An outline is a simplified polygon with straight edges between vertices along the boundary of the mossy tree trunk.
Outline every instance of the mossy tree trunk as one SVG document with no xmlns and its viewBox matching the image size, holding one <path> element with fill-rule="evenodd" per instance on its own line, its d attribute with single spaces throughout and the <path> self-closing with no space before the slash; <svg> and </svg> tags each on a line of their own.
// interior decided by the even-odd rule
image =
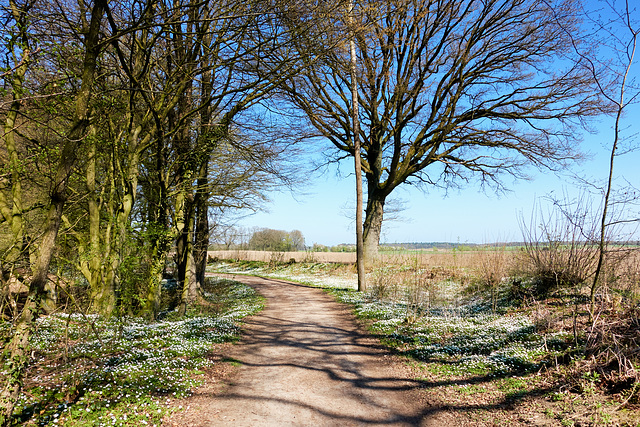
<svg viewBox="0 0 640 427">
<path fill-rule="evenodd" d="M 208 178 L 209 169 L 208 164 L 208 158 L 201 166 L 197 183 L 197 189 L 195 197 L 196 221 L 195 228 L 194 245 L 195 278 L 198 288 L 202 288 L 205 278 L 209 240 L 210 235 L 208 214 L 209 206 L 209 196 L 210 192 Z"/>
<path fill-rule="evenodd" d="M 29 340 L 40 312 L 48 277 L 48 272 L 56 241 L 67 196 L 68 181 L 76 161 L 77 153 L 85 138 L 90 125 L 89 117 L 90 103 L 95 77 L 96 65 L 101 49 L 99 41 L 101 23 L 107 5 L 105 0 L 96 0 L 91 11 L 91 18 L 88 27 L 84 29 L 85 43 L 81 86 L 75 97 L 75 106 L 74 119 L 65 139 L 57 167 L 54 184 L 50 194 L 48 211 L 44 223 L 44 231 L 38 247 L 35 263 L 32 267 L 32 275 L 27 302 L 17 322 L 14 335 L 6 346 L 3 355 L 4 363 L 7 373 L 5 383 L 0 394 L 0 425 L 8 425 L 16 402 L 22 390 L 24 376 L 30 356 L 29 351 Z"/>
</svg>

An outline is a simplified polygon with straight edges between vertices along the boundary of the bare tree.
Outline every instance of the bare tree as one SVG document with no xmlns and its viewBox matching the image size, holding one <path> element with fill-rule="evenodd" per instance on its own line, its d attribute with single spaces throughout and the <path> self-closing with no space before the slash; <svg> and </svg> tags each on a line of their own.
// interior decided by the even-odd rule
<svg viewBox="0 0 640 427">
<path fill-rule="evenodd" d="M 364 223 L 365 259 L 377 253 L 386 199 L 396 187 L 405 184 L 449 186 L 468 182 L 472 177 L 503 190 L 503 176 L 525 177 L 528 165 L 557 169 L 576 157 L 574 129 L 586 115 L 595 113 L 597 98 L 593 93 L 590 77 L 575 61 L 567 61 L 572 54 L 566 28 L 575 29 L 577 10 L 574 0 L 543 1 L 539 0 L 387 0 L 380 2 L 365 2 L 357 7 L 358 19 L 365 27 L 356 33 L 360 59 L 358 86 L 362 166 L 367 182 L 367 199 Z M 281 92 L 303 115 L 311 126 L 337 148 L 335 160 L 355 155 L 355 132 L 352 122 L 349 72 L 349 48 L 342 43 L 281 86 Z M 348 26 L 337 18 L 332 24 L 348 34 Z M 557 23 L 557 16 L 562 17 L 563 27 Z"/>
<path fill-rule="evenodd" d="M 362 175 L 361 146 L 359 136 L 360 132 L 359 115 L 359 108 L 357 70 L 358 68 L 356 46 L 356 33 L 358 29 L 355 24 L 354 19 L 354 1 L 350 0 L 348 7 L 348 22 L 350 29 L 349 46 L 350 44 L 350 67 L 351 89 L 351 99 L 352 103 L 351 110 L 351 120 L 353 128 L 354 163 L 356 186 L 356 221 L 355 225 L 356 231 L 357 272 L 358 280 L 358 290 L 363 292 L 366 288 L 366 279 L 364 249 L 364 238 L 362 226 L 362 214 L 363 198 Z"/>
<path fill-rule="evenodd" d="M 614 165 L 622 147 L 622 152 L 627 152 L 630 147 L 626 145 L 622 133 L 623 115 L 630 105 L 635 104 L 640 96 L 640 88 L 631 78 L 631 73 L 635 63 L 635 56 L 640 30 L 640 24 L 635 17 L 636 10 L 631 8 L 628 0 L 608 3 L 603 12 L 611 18 L 605 21 L 602 17 L 596 19 L 591 17 L 596 11 L 587 15 L 590 21 L 596 25 L 597 31 L 593 36 L 600 47 L 604 51 L 602 55 L 592 56 L 584 52 L 576 45 L 577 50 L 596 82 L 599 91 L 606 101 L 606 110 L 613 113 L 614 120 L 613 131 L 609 148 L 608 171 L 606 182 L 602 189 L 602 206 L 599 224 L 598 243 L 598 258 L 590 290 L 591 317 L 593 315 L 596 291 L 604 264 L 609 242 L 610 228 L 630 220 L 637 221 L 637 219 L 621 218 L 614 216 L 611 211 L 614 203 L 619 204 L 629 200 L 614 200 Z M 606 62 L 601 59 L 608 58 Z"/>
</svg>

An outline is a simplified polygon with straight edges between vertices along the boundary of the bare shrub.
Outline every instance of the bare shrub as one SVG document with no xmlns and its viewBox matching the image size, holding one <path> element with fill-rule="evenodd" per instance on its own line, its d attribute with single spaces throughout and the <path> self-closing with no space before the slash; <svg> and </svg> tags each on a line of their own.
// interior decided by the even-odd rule
<svg viewBox="0 0 640 427">
<path fill-rule="evenodd" d="M 608 250 L 601 276 L 600 296 L 593 310 L 593 319 L 587 331 L 586 353 L 591 356 L 592 368 L 601 372 L 609 383 L 616 384 L 627 382 L 635 385 L 640 379 L 640 375 L 637 368 L 640 356 L 640 249 L 636 247 L 619 247 Z M 634 388 L 632 393 L 636 393 L 638 389 Z"/>
<path fill-rule="evenodd" d="M 554 202 L 553 209 L 545 215 L 539 212 L 536 219 L 536 209 L 532 215 L 532 220 L 528 226 L 521 220 L 521 227 L 524 238 L 524 250 L 519 265 L 522 275 L 532 278 L 532 294 L 536 297 L 547 297 L 551 291 L 561 288 L 571 288 L 577 291 L 595 272 L 599 254 L 598 249 L 594 242 L 598 241 L 597 221 L 595 216 L 595 212 L 584 199 L 579 199 L 575 202 L 562 204 Z M 537 218 L 540 223 L 535 224 Z"/>
<path fill-rule="evenodd" d="M 396 281 L 396 277 L 389 268 L 379 267 L 380 268 L 375 268 L 368 278 L 368 291 L 374 298 L 382 300 L 395 300 L 397 296 L 398 283 Z"/>
<path fill-rule="evenodd" d="M 285 252 L 273 251 L 270 254 L 269 264 L 271 267 L 284 263 L 285 256 Z"/>
<path fill-rule="evenodd" d="M 369 285 L 368 290 L 371 295 L 378 299 L 392 301 L 405 305 L 405 322 L 413 323 L 421 318 L 433 307 L 445 303 L 445 299 L 441 294 L 438 283 L 451 280 L 452 269 L 439 267 L 426 268 L 421 264 L 419 256 L 411 259 L 406 258 L 404 264 L 380 264 L 375 266 L 369 276 L 368 281 Z"/>
<path fill-rule="evenodd" d="M 428 273 L 420 269 L 416 268 L 414 270 L 404 275 L 403 280 L 404 299 L 406 310 L 405 321 L 410 324 L 415 322 L 421 318 L 430 309 L 431 309 L 435 299 L 435 286 Z"/>
<path fill-rule="evenodd" d="M 306 251 L 305 250 L 304 255 L 301 261 L 303 263 L 317 263 L 318 261 L 316 255 L 315 257 L 315 252 L 311 251 Z"/>
<path fill-rule="evenodd" d="M 600 376 L 602 384 L 608 384 L 612 387 L 630 390 L 627 402 L 638 392 L 636 384 L 640 378 L 637 368 L 640 355 L 640 253 L 637 247 L 613 243 L 620 234 L 613 225 L 604 230 L 607 234 L 602 239 L 598 225 L 599 209 L 593 209 L 583 198 L 571 203 L 554 202 L 554 210 L 545 217 L 541 216 L 541 225 L 533 231 L 534 227 L 522 227 L 525 235 L 525 245 L 519 271 L 532 279 L 534 296 L 545 297 L 553 290 L 567 288 L 573 290 L 572 326 L 575 345 L 581 347 L 587 357 L 580 371 L 588 371 L 583 375 Z M 553 317 L 551 313 L 542 313 L 540 327 L 553 328 Z M 601 272 L 596 281 L 596 268 Z M 588 321 L 584 315 L 585 311 L 589 314 Z M 564 324 L 564 312 L 562 318 Z"/>
<path fill-rule="evenodd" d="M 620 247 L 609 250 L 606 263 L 604 269 L 604 274 L 602 275 L 603 287 L 610 289 L 609 295 L 613 303 L 621 305 L 634 306 L 640 303 L 640 247 Z"/>
<path fill-rule="evenodd" d="M 613 309 L 600 311 L 589 330 L 587 336 L 586 351 L 590 361 L 590 369 L 601 373 L 609 384 L 619 387 L 631 389 L 627 402 L 637 393 L 640 376 L 637 366 L 640 359 L 640 307 L 636 306 L 617 312 Z"/>
</svg>

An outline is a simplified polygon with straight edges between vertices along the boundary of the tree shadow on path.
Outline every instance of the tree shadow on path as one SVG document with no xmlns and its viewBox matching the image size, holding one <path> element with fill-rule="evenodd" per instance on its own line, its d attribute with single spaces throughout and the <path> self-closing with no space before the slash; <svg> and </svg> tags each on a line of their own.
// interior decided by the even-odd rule
<svg viewBox="0 0 640 427">
<path fill-rule="evenodd" d="M 348 310 L 319 289 L 282 281 L 252 277 L 234 278 L 253 287 L 267 299 L 264 311 L 246 320 L 241 340 L 225 356 L 241 366 L 233 376 L 222 393 L 201 394 L 203 402 L 200 407 L 201 422 L 194 425 L 211 426 L 225 425 L 242 426 L 280 426 L 284 425 L 317 426 L 379 425 L 394 426 L 445 426 L 465 425 L 457 412 L 502 407 L 504 402 L 494 405 L 478 405 L 474 404 L 451 406 L 428 402 L 423 389 L 457 383 L 454 381 L 430 382 L 411 378 L 410 369 L 401 357 L 394 355 L 375 338 L 359 329 Z"/>
</svg>

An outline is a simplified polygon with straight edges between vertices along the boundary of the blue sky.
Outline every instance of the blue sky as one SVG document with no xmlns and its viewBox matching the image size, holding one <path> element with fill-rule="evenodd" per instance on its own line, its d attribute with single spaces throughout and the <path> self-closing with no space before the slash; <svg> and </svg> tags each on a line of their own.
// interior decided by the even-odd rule
<svg viewBox="0 0 640 427">
<path fill-rule="evenodd" d="M 523 216 L 528 222 L 535 205 L 546 210 L 549 195 L 561 196 L 565 193 L 575 197 L 580 191 L 571 176 L 575 174 L 585 177 L 591 182 L 604 182 L 607 176 L 610 148 L 613 136 L 613 118 L 604 117 L 591 122 L 600 131 L 595 134 L 584 134 L 581 149 L 592 156 L 561 175 L 530 170 L 531 181 L 507 182 L 510 193 L 497 195 L 489 190 L 483 192 L 478 184 L 472 182 L 464 188 L 445 194 L 443 190 L 432 189 L 425 193 L 413 187 L 399 187 L 394 194 L 396 199 L 402 200 L 406 209 L 399 213 L 400 219 L 384 223 L 381 241 L 386 243 L 427 242 L 492 243 L 499 241 L 518 241 L 523 240 L 518 217 Z M 306 194 L 270 193 L 271 202 L 265 206 L 268 210 L 245 218 L 236 225 L 244 227 L 261 227 L 285 230 L 300 230 L 305 237 L 307 246 L 316 243 L 327 245 L 355 242 L 354 216 L 355 194 L 352 159 L 341 165 L 342 177 L 331 170 L 320 176 L 310 176 L 302 189 Z M 630 186 L 640 189 L 640 150 L 631 152 L 616 158 L 615 173 L 618 188 Z M 640 143 L 634 136 L 639 132 L 640 109 L 638 105 L 630 105 L 623 120 L 624 135 L 628 138 L 625 147 Z M 630 217 L 638 218 L 638 206 L 628 208 Z M 632 76 L 640 76 L 640 65 L 636 61 Z M 640 234 L 636 232 L 634 239 L 640 239 Z"/>
<path fill-rule="evenodd" d="M 609 149 L 601 144 L 611 140 L 613 119 L 602 120 L 600 133 L 586 136 L 582 146 L 583 150 L 591 153 L 591 157 L 561 176 L 552 173 L 531 171 L 532 180 L 515 182 L 509 186 L 511 191 L 505 194 L 497 195 L 489 190 L 483 193 L 478 184 L 472 183 L 465 188 L 451 191 L 447 194 L 440 190 L 433 189 L 425 193 L 413 187 L 399 187 L 395 197 L 403 200 L 406 209 L 399 213 L 399 219 L 385 222 L 381 241 L 386 243 L 419 242 L 491 243 L 501 241 L 521 241 L 522 237 L 519 221 L 521 215 L 528 222 L 535 205 L 544 208 L 549 205 L 548 195 L 562 196 L 563 192 L 574 196 L 580 192 L 571 175 L 576 174 L 587 177 L 593 182 L 606 180 Z M 335 171 L 329 171 L 321 176 L 311 177 L 303 187 L 304 195 L 282 192 L 270 194 L 271 202 L 266 205 L 267 210 L 245 218 L 237 225 L 247 227 L 263 227 L 290 231 L 295 229 L 302 231 L 308 246 L 315 243 L 330 245 L 355 242 L 354 214 L 355 182 L 352 174 L 346 175 L 352 168 L 351 163 L 344 163 L 341 168 L 343 177 L 336 176 Z M 616 158 L 615 174 L 620 185 L 624 179 L 636 188 L 640 188 L 640 150 Z M 640 108 L 635 108 L 627 114 L 628 133 L 632 133 L 637 126 L 633 118 L 640 117 Z"/>
</svg>

